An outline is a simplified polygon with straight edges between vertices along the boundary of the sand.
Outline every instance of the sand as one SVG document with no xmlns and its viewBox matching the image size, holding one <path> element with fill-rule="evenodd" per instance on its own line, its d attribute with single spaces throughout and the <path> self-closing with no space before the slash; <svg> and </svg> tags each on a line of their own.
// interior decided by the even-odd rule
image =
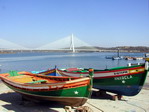
<svg viewBox="0 0 149 112">
<path fill-rule="evenodd" d="M 88 100 L 84 106 L 88 106 L 94 112 L 149 112 L 149 77 L 148 75 L 145 85 L 139 94 L 135 96 L 131 97 L 123 96 L 122 100 L 115 100 L 117 101 L 111 100 L 112 97 L 110 96 L 114 94 L 111 93 L 107 93 L 108 95 L 100 97 L 98 96 L 94 96 L 94 91 L 92 98 Z M 0 112 L 65 112 L 64 105 L 62 105 L 54 103 L 44 103 L 44 104 L 27 101 L 22 101 L 22 96 L 17 93 L 13 91 L 6 86 L 2 83 L 0 83 L 1 87 L 0 85 Z M 76 111 L 74 110 L 76 109 L 72 109 L 72 112 Z"/>
</svg>

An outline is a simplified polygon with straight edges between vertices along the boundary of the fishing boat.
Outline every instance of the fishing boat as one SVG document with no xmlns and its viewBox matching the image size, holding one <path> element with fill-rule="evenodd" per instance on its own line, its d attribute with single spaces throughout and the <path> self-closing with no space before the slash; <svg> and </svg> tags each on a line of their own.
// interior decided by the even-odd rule
<svg viewBox="0 0 149 112">
<path fill-rule="evenodd" d="M 117 52 L 117 56 L 108 56 L 104 57 L 107 59 L 118 60 L 124 59 L 124 57 L 122 56 L 120 56 L 120 49 L 118 47 Z"/>
<path fill-rule="evenodd" d="M 99 70 L 94 70 L 94 76 L 93 83 L 93 87 L 103 91 L 107 91 L 118 94 L 118 95 L 133 96 L 138 94 L 142 88 L 145 82 L 148 71 L 148 62 L 143 63 L 145 64 L 129 66 L 121 67 L 117 67 L 109 69 Z M 83 69 L 75 68 L 79 70 L 75 70 L 74 72 L 74 67 L 71 71 L 70 67 L 67 71 L 67 69 L 58 69 L 58 72 L 62 74 L 62 75 L 69 76 L 78 77 L 83 76 L 87 76 L 88 72 L 87 69 Z"/>
<path fill-rule="evenodd" d="M 24 98 L 37 99 L 35 100 L 44 101 L 55 101 L 61 103 L 65 105 L 72 106 L 80 106 L 84 104 L 90 96 L 91 94 L 92 82 L 92 78 L 91 78 L 93 74 L 91 70 L 90 75 L 90 77 L 70 77 L 52 76 L 47 76 L 40 74 L 35 74 L 28 72 L 23 71 L 25 72 L 9 71 L 11 72 L 7 73 L 0 74 L 0 77 L 2 81 L 7 86 L 16 92 L 20 93 Z"/>
</svg>

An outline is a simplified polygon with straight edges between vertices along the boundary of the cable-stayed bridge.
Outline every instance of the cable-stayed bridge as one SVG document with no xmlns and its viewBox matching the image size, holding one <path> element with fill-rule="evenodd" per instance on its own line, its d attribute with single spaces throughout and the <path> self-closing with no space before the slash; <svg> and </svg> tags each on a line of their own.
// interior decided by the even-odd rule
<svg viewBox="0 0 149 112">
<path fill-rule="evenodd" d="M 49 50 L 56 51 L 69 51 L 74 52 L 78 51 L 76 52 L 83 51 L 98 51 L 98 49 L 81 40 L 72 34 L 72 35 L 66 37 L 53 42 L 51 42 L 40 47 L 34 48 L 35 49 L 31 48 L 27 48 L 20 45 L 18 45 L 9 41 L 8 41 L 1 39 L 0 40 L 0 50 L 47 50 L 51 51 Z"/>
<path fill-rule="evenodd" d="M 0 39 L 0 50 L 25 50 L 30 49 L 25 47 L 24 47 L 20 45 L 14 43 L 3 39 Z"/>
<path fill-rule="evenodd" d="M 59 50 L 64 51 L 62 50 L 75 52 L 78 51 L 98 51 L 98 49 L 83 41 L 78 38 L 72 34 L 72 35 L 66 37 L 61 39 L 47 44 L 40 47 L 36 48 L 36 50 Z"/>
</svg>

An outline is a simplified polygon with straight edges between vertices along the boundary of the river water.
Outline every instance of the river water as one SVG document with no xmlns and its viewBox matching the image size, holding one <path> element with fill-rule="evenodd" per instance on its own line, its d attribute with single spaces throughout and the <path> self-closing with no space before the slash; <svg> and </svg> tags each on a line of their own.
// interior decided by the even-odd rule
<svg viewBox="0 0 149 112">
<path fill-rule="evenodd" d="M 56 66 L 59 68 L 61 68 L 76 67 L 87 68 L 102 69 L 115 67 L 122 66 L 127 66 L 128 63 L 142 63 L 145 61 L 143 60 L 117 60 L 107 59 L 104 57 L 109 56 L 115 56 L 118 54 L 114 53 L 105 53 L 101 52 L 89 53 L 50 53 L 38 52 L 34 52 L 32 53 L 24 53 L 6 54 L 0 54 L 0 67 L 1 71 L 0 72 L 3 73 L 7 72 L 11 70 L 24 71 L 45 70 L 49 68 L 53 68 Z M 127 56 L 140 57 L 138 56 L 144 57 L 144 54 L 146 53 L 120 53 L 121 56 Z"/>
</svg>

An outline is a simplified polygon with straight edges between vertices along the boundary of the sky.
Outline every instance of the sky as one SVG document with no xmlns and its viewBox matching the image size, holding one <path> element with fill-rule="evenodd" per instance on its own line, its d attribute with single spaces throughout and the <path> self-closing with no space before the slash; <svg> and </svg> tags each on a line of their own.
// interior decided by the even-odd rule
<svg viewBox="0 0 149 112">
<path fill-rule="evenodd" d="M 33 48 L 45 45 L 68 36 L 73 33 L 76 37 L 85 42 L 91 45 L 95 46 L 104 47 L 127 46 L 149 46 L 149 0 L 0 0 L 0 39 L 7 40 L 26 47 L 31 47 Z"/>
</svg>

